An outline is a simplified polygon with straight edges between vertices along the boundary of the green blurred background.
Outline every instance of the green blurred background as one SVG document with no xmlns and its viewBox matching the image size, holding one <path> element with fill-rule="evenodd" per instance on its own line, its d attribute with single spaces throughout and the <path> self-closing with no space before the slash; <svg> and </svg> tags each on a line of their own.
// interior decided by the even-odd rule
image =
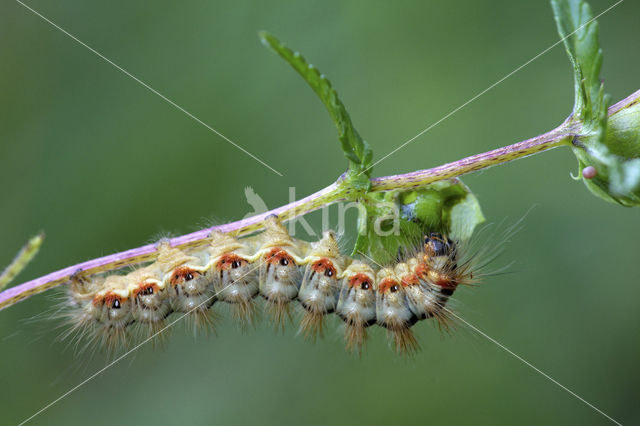
<svg viewBox="0 0 640 426">
<path fill-rule="evenodd" d="M 251 185 L 271 209 L 287 202 L 290 185 L 300 198 L 330 184 L 346 167 L 333 127 L 320 102 L 288 66 L 258 43 L 257 31 L 269 30 L 317 64 L 337 87 L 361 134 L 371 143 L 378 159 L 558 40 L 548 1 L 264 2 L 227 1 L 99 2 L 30 0 L 29 5 L 283 173 L 280 178 L 18 4 L 9 0 L 0 5 L 0 236 L 0 264 L 6 264 L 29 236 L 44 229 L 48 237 L 38 258 L 18 279 L 19 283 L 75 263 L 241 217 L 250 211 L 243 189 Z M 227 319 L 219 325 L 217 337 L 195 339 L 177 326 L 166 350 L 143 347 L 35 418 L 33 424 L 463 424 L 607 424 L 602 416 L 466 326 L 444 337 L 433 324 L 422 322 L 414 328 L 424 350 L 412 359 L 399 358 L 388 348 L 383 331 L 375 331 L 362 358 L 346 354 L 333 319 L 326 338 L 312 345 L 297 335 L 293 325 L 281 336 L 262 320 L 257 329 L 242 333 Z M 640 330 L 638 262 L 640 211 L 604 203 L 568 176 L 578 167 L 569 149 L 560 149 L 466 177 L 465 182 L 475 191 L 490 222 L 514 222 L 530 211 L 500 262 L 511 265 L 510 274 L 492 278 L 480 287 L 456 292 L 457 310 L 467 320 L 624 424 L 640 423 Z M 379 176 L 430 167 L 536 135 L 557 126 L 572 107 L 572 71 L 560 45 L 375 168 Z M 0 312 L 1 368 L 0 423 L 13 424 L 23 420 L 106 364 L 104 356 L 75 356 L 67 344 L 56 341 L 58 323 L 35 317 L 52 308 L 56 295 L 49 292 Z M 639 3 L 627 1 L 600 18 L 606 88 L 616 101 L 640 88 Z M 595 14 L 613 2 L 593 0 Z M 308 219 L 319 229 L 321 216 L 313 213 Z M 345 235 L 346 245 L 354 241 L 354 231 Z"/>
</svg>

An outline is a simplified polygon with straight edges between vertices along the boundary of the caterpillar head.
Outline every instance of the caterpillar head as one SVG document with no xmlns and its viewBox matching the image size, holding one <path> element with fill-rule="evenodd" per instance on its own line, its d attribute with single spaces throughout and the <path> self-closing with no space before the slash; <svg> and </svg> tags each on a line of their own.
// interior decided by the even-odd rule
<svg viewBox="0 0 640 426">
<path fill-rule="evenodd" d="M 418 273 L 419 277 L 435 285 L 437 289 L 450 294 L 456 287 L 458 283 L 457 272 L 457 258 L 458 252 L 456 244 L 449 238 L 444 237 L 441 233 L 433 232 L 425 236 L 423 264 Z"/>
<path fill-rule="evenodd" d="M 436 232 L 432 232 L 424 236 L 424 246 L 425 254 L 431 258 L 435 258 L 442 257 L 451 258 L 456 256 L 456 244 L 449 238 L 445 237 L 440 233 Z"/>
</svg>

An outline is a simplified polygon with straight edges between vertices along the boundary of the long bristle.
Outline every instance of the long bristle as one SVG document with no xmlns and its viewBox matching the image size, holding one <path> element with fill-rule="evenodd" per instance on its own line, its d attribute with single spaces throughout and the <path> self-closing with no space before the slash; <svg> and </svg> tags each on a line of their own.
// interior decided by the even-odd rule
<svg viewBox="0 0 640 426">
<path fill-rule="evenodd" d="M 133 334 L 137 335 L 140 341 L 144 341 L 150 339 L 154 349 L 165 349 L 167 345 L 170 334 L 171 328 L 167 326 L 167 322 L 164 320 L 142 324 L 137 322 L 134 326 Z"/>
<path fill-rule="evenodd" d="M 318 337 L 323 337 L 324 314 L 320 312 L 314 311 L 305 310 L 301 319 L 300 323 L 299 332 L 307 339 L 313 342 L 315 342 Z"/>
<path fill-rule="evenodd" d="M 119 353 L 122 349 L 126 347 L 129 340 L 127 329 L 123 327 L 95 327 L 96 337 L 97 338 L 101 347 L 105 348 L 108 355 L 112 357 Z"/>
<path fill-rule="evenodd" d="M 446 333 L 450 333 L 455 325 L 453 316 L 449 312 L 449 311 L 443 308 L 438 311 L 434 313 L 433 317 L 437 322 L 438 327 L 441 332 Z"/>
<path fill-rule="evenodd" d="M 352 323 L 346 323 L 345 326 L 344 339 L 346 344 L 346 348 L 349 352 L 361 354 L 363 349 L 364 344 L 367 338 L 367 331 L 365 327 L 360 323 L 350 322 Z"/>
<path fill-rule="evenodd" d="M 254 325 L 256 310 L 255 303 L 251 300 L 244 300 L 237 303 L 231 304 L 231 310 L 232 316 L 242 330 L 244 330 Z"/>
<path fill-rule="evenodd" d="M 192 332 L 194 337 L 196 337 L 200 334 L 211 335 L 211 334 L 216 335 L 216 330 L 215 325 L 219 318 L 215 312 L 211 310 L 196 309 L 186 314 L 187 328 Z"/>
<path fill-rule="evenodd" d="M 401 354 L 405 354 L 409 355 L 417 353 L 419 351 L 420 347 L 415 336 L 415 335 L 411 329 L 407 327 L 396 327 L 396 328 L 388 330 L 395 349 L 396 353 Z"/>
<path fill-rule="evenodd" d="M 265 305 L 265 309 L 267 313 L 271 318 L 275 332 L 280 331 L 284 333 L 286 326 L 287 322 L 292 322 L 292 319 L 290 303 L 287 301 L 267 301 Z"/>
</svg>

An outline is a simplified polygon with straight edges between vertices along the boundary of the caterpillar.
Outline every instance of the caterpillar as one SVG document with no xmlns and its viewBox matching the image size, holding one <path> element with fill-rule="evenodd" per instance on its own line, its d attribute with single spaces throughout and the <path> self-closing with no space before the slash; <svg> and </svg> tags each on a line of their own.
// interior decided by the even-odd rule
<svg viewBox="0 0 640 426">
<path fill-rule="evenodd" d="M 399 352 L 414 352 L 419 346 L 411 328 L 417 321 L 432 318 L 446 328 L 451 319 L 445 306 L 458 286 L 474 281 L 470 262 L 459 263 L 459 244 L 438 232 L 427 232 L 417 250 L 401 256 L 393 265 L 374 265 L 368 258 L 357 259 L 341 254 L 335 232 L 325 232 L 319 241 L 309 242 L 292 238 L 274 215 L 265 220 L 263 233 L 242 239 L 216 231 L 211 233 L 205 246 L 185 251 L 172 247 L 166 242 L 159 242 L 157 260 L 124 274 L 88 277 L 78 273 L 71 280 L 65 301 L 64 316 L 69 327 L 64 336 L 89 337 L 87 345 L 96 342 L 112 351 L 126 344 L 132 328 L 150 337 L 164 329 L 167 318 L 174 312 L 189 318 L 195 328 L 212 326 L 213 309 L 219 302 L 230 306 L 232 315 L 241 326 L 252 324 L 258 299 L 264 299 L 264 307 L 276 328 L 284 328 L 287 321 L 292 319 L 291 306 L 296 299 L 301 307 L 300 333 L 313 340 L 323 335 L 324 318 L 334 312 L 344 323 L 344 340 L 348 351 L 362 351 L 369 327 L 376 325 L 386 329 L 392 346 Z"/>
</svg>

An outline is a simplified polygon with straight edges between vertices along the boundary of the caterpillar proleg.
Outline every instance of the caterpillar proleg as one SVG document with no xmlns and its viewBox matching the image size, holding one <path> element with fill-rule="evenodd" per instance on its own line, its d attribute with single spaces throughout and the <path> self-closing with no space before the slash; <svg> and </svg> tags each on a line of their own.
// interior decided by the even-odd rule
<svg viewBox="0 0 640 426">
<path fill-rule="evenodd" d="M 469 267 L 458 265 L 459 247 L 456 242 L 436 232 L 430 232 L 413 252 L 391 265 L 382 266 L 341 254 L 334 231 L 327 231 L 317 243 L 293 239 L 274 215 L 265 220 L 265 233 L 238 240 L 233 235 L 216 232 L 211 234 L 206 246 L 185 251 L 170 247 L 167 242 L 159 243 L 157 261 L 126 273 L 92 277 L 76 276 L 68 288 L 66 315 L 72 325 L 67 334 L 86 335 L 110 349 L 127 344 L 132 326 L 146 335 L 152 335 L 164 327 L 166 318 L 174 312 L 188 314 L 195 327 L 212 327 L 211 313 L 219 302 L 227 304 L 232 308 L 232 316 L 242 325 L 252 323 L 256 312 L 256 296 L 262 296 L 264 307 L 278 329 L 291 317 L 291 302 L 297 299 L 301 308 L 300 332 L 312 339 L 322 336 L 324 317 L 334 312 L 343 320 L 345 327 L 344 337 L 348 351 L 361 351 L 367 336 L 366 328 L 376 324 L 386 329 L 396 352 L 411 352 L 417 350 L 418 344 L 410 327 L 420 320 L 434 318 L 443 326 L 450 322 L 444 307 L 458 285 L 470 282 L 472 275 Z"/>
</svg>

